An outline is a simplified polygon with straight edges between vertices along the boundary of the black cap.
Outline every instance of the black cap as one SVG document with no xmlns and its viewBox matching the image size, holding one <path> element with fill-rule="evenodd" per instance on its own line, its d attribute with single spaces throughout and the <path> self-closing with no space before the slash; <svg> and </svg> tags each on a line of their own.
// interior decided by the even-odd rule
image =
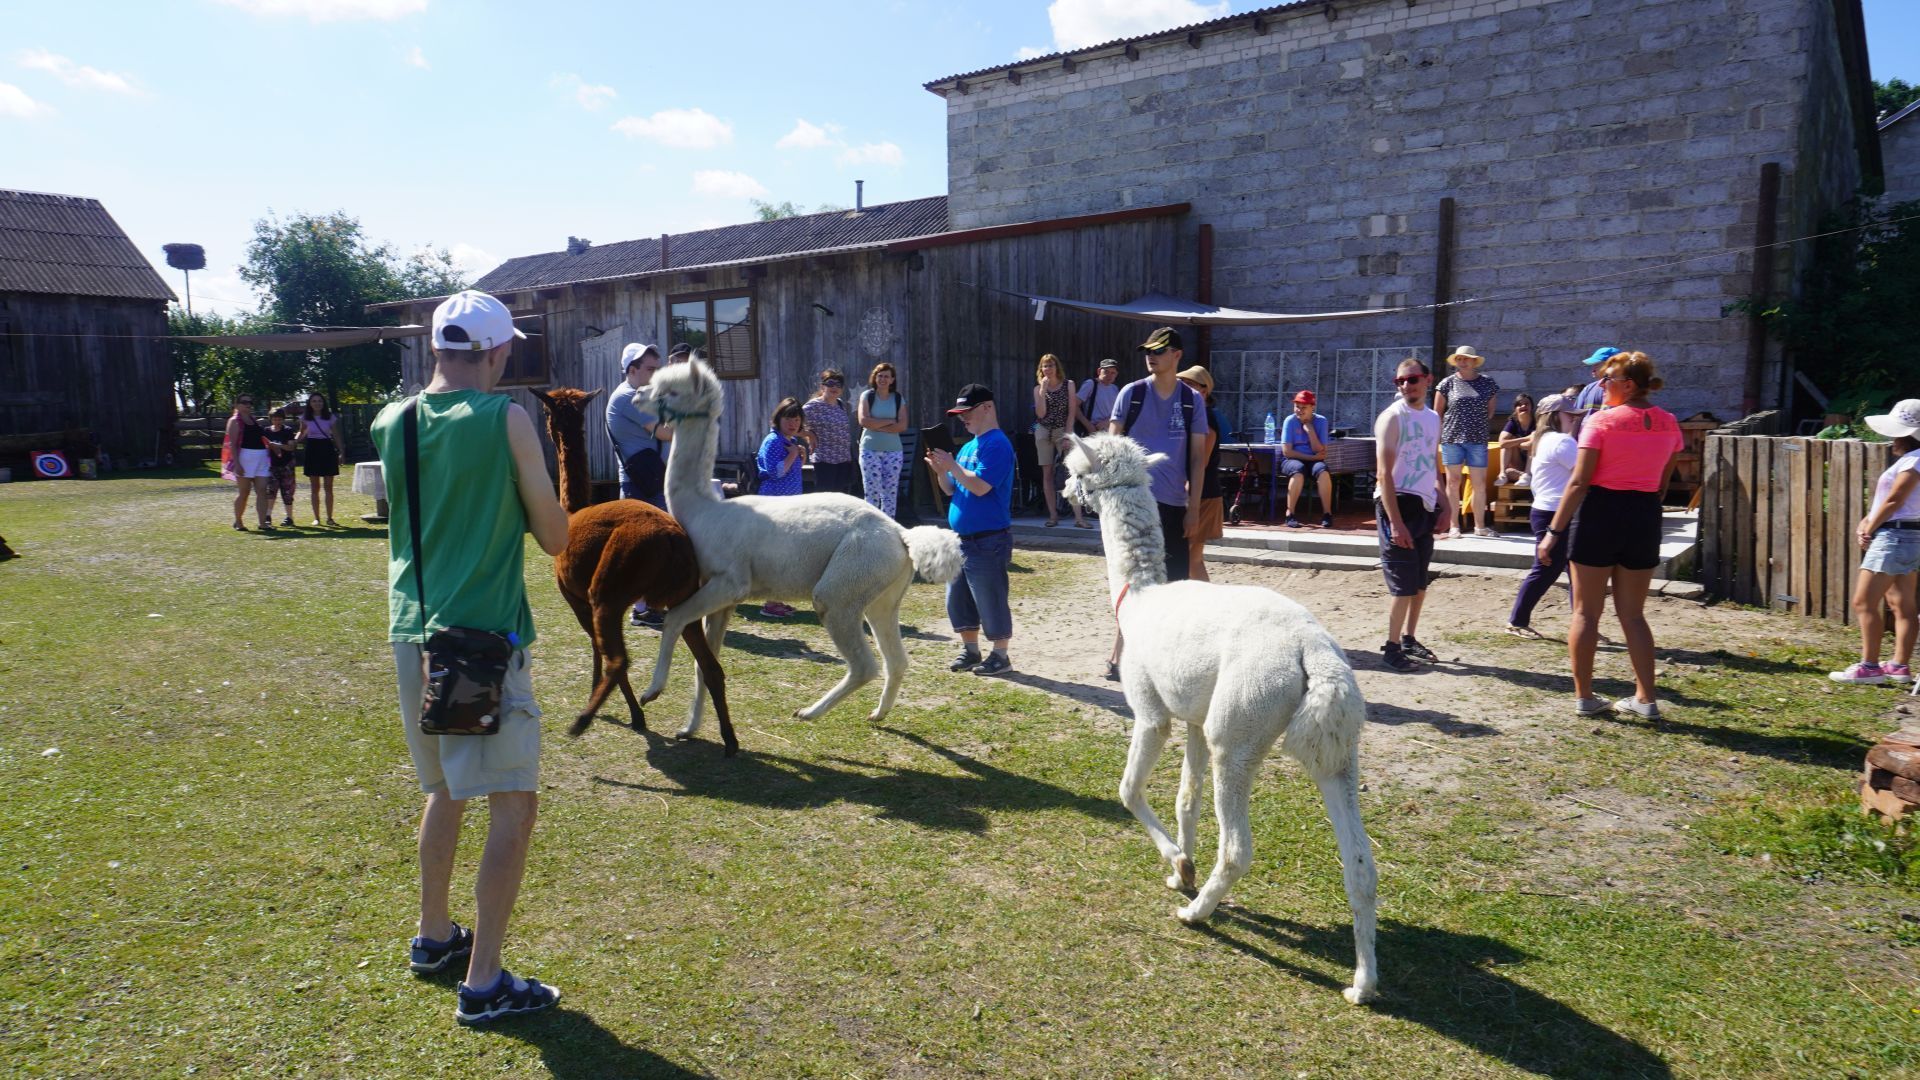
<svg viewBox="0 0 1920 1080">
<path fill-rule="evenodd" d="M 992 391 L 983 384 L 972 383 L 965 386 L 956 400 L 955 407 L 946 410 L 948 414 L 964 413 L 977 406 L 994 400 Z"/>
<path fill-rule="evenodd" d="M 1145 342 L 1138 346 L 1139 351 L 1156 354 L 1171 349 L 1183 349 L 1181 335 L 1171 327 L 1162 327 L 1153 332 Z"/>
<path fill-rule="evenodd" d="M 1116 369 L 1120 366 L 1117 360 L 1111 358 L 1107 358 L 1100 361 L 1098 365 L 1098 370 Z"/>
<path fill-rule="evenodd" d="M 682 342 L 674 344 L 668 354 L 670 360 L 675 357 L 689 356 L 693 353 L 693 348 L 690 344 Z"/>
</svg>

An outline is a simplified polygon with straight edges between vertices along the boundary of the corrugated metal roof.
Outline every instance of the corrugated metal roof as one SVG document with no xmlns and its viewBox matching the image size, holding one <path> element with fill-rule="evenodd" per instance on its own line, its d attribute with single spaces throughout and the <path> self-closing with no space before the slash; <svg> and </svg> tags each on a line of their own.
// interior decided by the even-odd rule
<svg viewBox="0 0 1920 1080">
<path fill-rule="evenodd" d="M 84 197 L 0 189 L 0 291 L 81 295 L 171 301 L 176 296 L 98 200 Z"/>
<path fill-rule="evenodd" d="M 1014 69 L 1036 69 L 1057 65 L 1062 58 L 1084 59 L 1130 45 L 1135 45 L 1183 37 L 1190 33 L 1221 29 L 1278 13 L 1324 10 L 1332 6 L 1325 0 L 1297 0 L 1291 2 L 1130 37 L 1120 38 L 1097 44 L 1009 62 L 1004 64 L 934 80 L 924 84 L 924 88 L 932 91 L 946 83 L 969 80 Z"/>
<path fill-rule="evenodd" d="M 862 212 L 840 211 L 799 216 L 671 235 L 667 239 L 667 264 L 663 267 L 659 237 L 593 246 L 576 255 L 561 251 L 510 259 L 475 282 L 473 288 L 495 293 L 635 276 L 659 271 L 818 253 L 947 231 L 948 225 L 946 195 L 865 207 Z"/>
<path fill-rule="evenodd" d="M 1917 99 L 1876 123 L 1878 131 L 1883 131 L 1920 109 L 1920 99 Z"/>
</svg>

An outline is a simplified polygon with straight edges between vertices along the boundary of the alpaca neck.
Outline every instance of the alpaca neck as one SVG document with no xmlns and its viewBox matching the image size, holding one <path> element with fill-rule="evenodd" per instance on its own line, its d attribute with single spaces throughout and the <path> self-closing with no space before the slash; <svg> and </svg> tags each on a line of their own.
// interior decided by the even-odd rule
<svg viewBox="0 0 1920 1080">
<path fill-rule="evenodd" d="M 588 506 L 591 499 L 591 487 L 587 454 L 584 448 L 584 423 L 564 426 L 554 423 L 549 419 L 549 434 L 555 444 L 561 486 L 559 494 L 562 507 L 569 515 Z"/>
<path fill-rule="evenodd" d="M 1108 564 L 1110 602 L 1118 603 L 1124 588 L 1131 594 L 1166 581 L 1164 546 L 1157 507 L 1145 485 L 1109 488 L 1101 501 L 1099 520 Z"/>
<path fill-rule="evenodd" d="M 711 484 L 719 435 L 716 418 L 708 416 L 681 416 L 673 419 L 673 452 L 669 455 L 666 476 L 667 497 L 670 511 L 683 521 L 687 512 L 697 512 L 705 504 L 720 501 Z"/>
</svg>

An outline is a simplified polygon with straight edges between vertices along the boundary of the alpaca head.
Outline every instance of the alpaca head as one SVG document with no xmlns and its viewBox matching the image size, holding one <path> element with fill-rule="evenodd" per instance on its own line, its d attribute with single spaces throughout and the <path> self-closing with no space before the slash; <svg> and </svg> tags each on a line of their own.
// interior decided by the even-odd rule
<svg viewBox="0 0 1920 1080">
<path fill-rule="evenodd" d="M 548 429 L 556 444 L 560 446 L 560 436 L 564 433 L 580 436 L 584 436 L 588 408 L 591 401 L 601 393 L 600 389 L 588 391 L 565 387 L 559 387 L 547 392 L 542 392 L 536 389 L 531 391 L 545 405 L 548 421 Z"/>
<path fill-rule="evenodd" d="M 698 358 L 660 368 L 646 387 L 636 392 L 635 399 L 668 424 L 692 418 L 717 419 L 721 411 L 723 394 L 720 382 L 710 367 Z"/>
<path fill-rule="evenodd" d="M 1109 434 L 1097 434 L 1090 437 L 1069 436 L 1071 447 L 1064 460 L 1069 476 L 1065 483 L 1065 494 L 1075 505 L 1099 512 L 1098 502 L 1104 492 L 1124 488 L 1146 489 L 1150 484 L 1149 469 L 1166 457 L 1162 454 L 1149 454 L 1140 444 L 1125 436 Z"/>
</svg>

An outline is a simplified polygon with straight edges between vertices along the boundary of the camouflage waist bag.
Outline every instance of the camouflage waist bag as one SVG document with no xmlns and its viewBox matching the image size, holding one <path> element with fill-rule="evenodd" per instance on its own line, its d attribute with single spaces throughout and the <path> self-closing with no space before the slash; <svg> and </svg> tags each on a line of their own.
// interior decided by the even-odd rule
<svg viewBox="0 0 1920 1080">
<path fill-rule="evenodd" d="M 422 732 L 434 735 L 493 735 L 501 729 L 503 688 L 515 647 L 510 638 L 491 632 L 455 626 L 435 633 L 426 641 L 427 671 L 420 725 Z"/>
</svg>

